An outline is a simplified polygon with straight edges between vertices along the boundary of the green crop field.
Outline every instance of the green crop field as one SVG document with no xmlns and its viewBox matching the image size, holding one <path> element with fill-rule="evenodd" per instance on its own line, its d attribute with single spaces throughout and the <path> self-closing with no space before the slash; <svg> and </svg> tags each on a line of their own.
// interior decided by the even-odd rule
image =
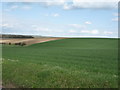
<svg viewBox="0 0 120 90">
<path fill-rule="evenodd" d="M 118 86 L 118 40 L 116 39 L 94 38 L 73 38 L 69 39 L 64 39 L 42 43 L 30 45 L 31 46 L 21 46 L 7 45 L 3 45 L 2 50 L 3 50 L 2 59 L 2 66 L 3 87 L 14 87 L 41 88 L 117 88 Z"/>
</svg>

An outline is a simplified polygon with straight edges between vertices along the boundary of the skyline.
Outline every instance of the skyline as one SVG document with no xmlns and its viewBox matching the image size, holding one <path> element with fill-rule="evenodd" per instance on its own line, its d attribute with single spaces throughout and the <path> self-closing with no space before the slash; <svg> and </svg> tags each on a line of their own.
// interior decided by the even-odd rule
<svg viewBox="0 0 120 90">
<path fill-rule="evenodd" d="M 56 2 L 52 3 L 42 2 L 31 2 L 27 3 L 23 2 L 2 2 L 2 15 L 0 13 L 0 16 L 3 16 L 2 19 L 2 24 L 0 24 L 0 26 L 2 29 L 2 33 L 5 34 L 15 34 L 34 35 L 48 36 L 61 37 L 107 37 L 109 38 L 116 37 L 114 38 L 118 37 L 118 15 L 119 17 L 117 10 L 118 10 L 113 3 L 108 3 L 110 4 L 105 3 L 105 4 L 101 2 L 100 4 L 94 3 L 86 5 L 85 3 L 79 2 L 81 3 L 69 2 L 65 2 L 62 0 L 63 2 Z"/>
</svg>

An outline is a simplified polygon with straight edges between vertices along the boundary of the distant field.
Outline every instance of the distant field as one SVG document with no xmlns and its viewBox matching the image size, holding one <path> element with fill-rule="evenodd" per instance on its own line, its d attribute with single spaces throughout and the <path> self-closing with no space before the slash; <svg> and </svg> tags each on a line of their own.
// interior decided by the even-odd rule
<svg viewBox="0 0 120 90">
<path fill-rule="evenodd" d="M 2 58 L 3 62 L 2 64 L 3 74 L 2 72 L 3 78 L 3 87 L 17 87 L 38 88 L 117 88 L 118 86 L 118 59 L 117 61 L 118 53 L 118 40 L 116 39 L 102 39 L 92 38 L 88 39 L 88 38 L 79 39 L 75 38 L 70 38 L 72 39 L 64 39 L 35 44 L 21 47 L 22 46 L 8 45 L 3 45 L 3 49 L 2 47 L 3 53 Z"/>
<path fill-rule="evenodd" d="M 5 44 L 12 43 L 10 44 L 21 43 L 19 42 L 23 43 L 23 42 L 27 44 L 25 45 L 31 45 L 32 44 L 44 42 L 54 40 L 61 39 L 63 38 L 59 38 L 47 37 L 43 37 L 39 38 L 4 38 L 0 40 L 0 43 L 7 43 Z"/>
</svg>

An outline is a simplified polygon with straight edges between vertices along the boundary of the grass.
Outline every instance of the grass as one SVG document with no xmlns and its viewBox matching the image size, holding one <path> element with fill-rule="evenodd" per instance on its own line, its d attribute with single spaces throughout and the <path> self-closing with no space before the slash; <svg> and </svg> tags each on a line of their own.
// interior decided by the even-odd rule
<svg viewBox="0 0 120 90">
<path fill-rule="evenodd" d="M 39 88 L 117 88 L 118 86 L 118 56 L 118 40 L 116 39 L 108 39 L 102 38 L 104 39 L 94 38 L 82 38 L 80 39 L 76 38 L 73 38 L 69 39 L 65 39 L 36 44 L 29 46 L 22 47 L 20 46 L 13 46 L 3 45 L 3 58 L 2 68 L 3 70 L 3 84 L 6 88 L 10 84 L 11 84 L 16 87 Z"/>
</svg>

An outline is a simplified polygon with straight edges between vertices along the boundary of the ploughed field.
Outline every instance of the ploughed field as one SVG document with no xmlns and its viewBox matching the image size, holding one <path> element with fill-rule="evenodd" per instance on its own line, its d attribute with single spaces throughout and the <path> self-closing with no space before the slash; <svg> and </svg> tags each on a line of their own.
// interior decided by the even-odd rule
<svg viewBox="0 0 120 90">
<path fill-rule="evenodd" d="M 118 59 L 117 61 L 118 53 L 118 40 L 116 39 L 94 38 L 71 38 L 69 39 L 65 39 L 57 40 L 41 43 L 20 47 L 22 46 L 8 45 L 3 45 L 2 50 L 3 50 L 2 61 L 2 69 L 3 87 L 13 87 L 42 88 L 114 88 L 118 87 Z"/>
<path fill-rule="evenodd" d="M 25 45 L 29 45 L 37 43 L 42 43 L 43 42 L 55 40 L 62 39 L 64 38 L 62 38 L 48 37 L 43 37 L 39 38 L 6 38 L 0 39 L 0 43 L 3 44 L 7 44 L 11 43 L 9 44 L 21 43 L 25 43 Z"/>
</svg>

